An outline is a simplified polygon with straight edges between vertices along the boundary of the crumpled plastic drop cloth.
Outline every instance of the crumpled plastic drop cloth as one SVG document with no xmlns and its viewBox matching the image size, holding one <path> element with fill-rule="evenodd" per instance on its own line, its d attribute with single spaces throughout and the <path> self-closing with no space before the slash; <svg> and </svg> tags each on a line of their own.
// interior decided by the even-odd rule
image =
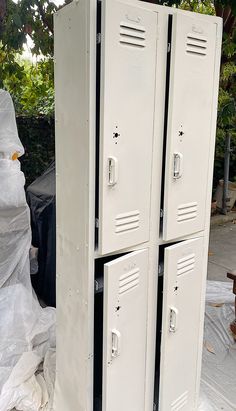
<svg viewBox="0 0 236 411">
<path fill-rule="evenodd" d="M 12 160 L 12 156 L 16 151 L 19 156 L 25 152 L 19 139 L 16 126 L 14 107 L 9 93 L 0 89 L 0 411 L 16 410 L 21 411 L 48 411 L 52 409 L 55 368 L 55 308 L 42 308 L 39 303 L 32 289 L 30 277 L 30 270 L 29 253 L 31 242 L 30 213 L 26 201 L 24 189 L 25 179 L 18 160 Z"/>
<path fill-rule="evenodd" d="M 199 411 L 236 411 L 236 343 L 230 330 L 230 323 L 235 319 L 234 306 L 234 296 L 232 292 L 232 282 L 208 281 L 207 284 L 205 322 L 201 383 L 201 394 L 200 398 Z"/>
</svg>

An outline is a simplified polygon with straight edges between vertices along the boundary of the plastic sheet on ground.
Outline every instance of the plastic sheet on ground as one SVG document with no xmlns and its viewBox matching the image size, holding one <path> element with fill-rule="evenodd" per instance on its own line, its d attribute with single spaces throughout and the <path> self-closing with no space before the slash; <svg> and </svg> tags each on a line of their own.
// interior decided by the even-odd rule
<svg viewBox="0 0 236 411">
<path fill-rule="evenodd" d="M 236 411 L 236 390 L 235 386 L 236 378 L 236 343 L 233 337 L 229 326 L 235 317 L 234 310 L 234 296 L 232 292 L 232 282 L 228 282 L 208 281 L 207 285 L 206 302 L 204 341 L 202 366 L 201 387 L 201 391 L 199 411 Z"/>
<path fill-rule="evenodd" d="M 18 160 L 13 161 L 11 157 L 14 152 L 24 153 L 16 130 L 14 109 L 9 94 L 1 90 L 0 95 L 0 411 L 16 410 L 21 411 L 35 411 L 52 409 L 55 364 L 55 309 L 49 307 L 42 309 L 31 287 L 29 253 L 31 242 L 31 235 L 29 211 L 25 198 L 24 187 L 25 180 Z"/>
</svg>

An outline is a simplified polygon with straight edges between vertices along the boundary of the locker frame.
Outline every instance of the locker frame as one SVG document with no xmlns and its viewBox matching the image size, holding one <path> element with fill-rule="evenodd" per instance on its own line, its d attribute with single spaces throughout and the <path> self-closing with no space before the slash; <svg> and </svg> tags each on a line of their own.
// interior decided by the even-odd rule
<svg viewBox="0 0 236 411">
<path fill-rule="evenodd" d="M 94 248 L 95 204 L 95 159 L 96 149 L 95 144 L 96 124 L 96 26 L 97 0 L 76 0 L 55 14 L 55 34 L 56 134 L 57 189 L 57 329 L 57 371 L 54 410 L 59 411 L 93 411 L 93 335 L 94 325 L 93 321 L 94 297 L 94 260 L 102 256 Z M 154 124 L 155 134 L 152 163 L 152 188 L 150 222 L 150 238 L 148 242 L 129 248 L 123 249 L 122 253 L 149 248 L 148 309 L 146 367 L 146 376 L 145 380 L 146 390 L 145 411 L 152 411 L 153 405 L 156 321 L 158 262 L 158 250 L 160 245 L 171 243 L 165 242 L 159 234 L 159 217 L 161 184 L 163 140 L 158 137 L 163 135 L 164 127 L 164 119 L 165 81 L 156 81 L 156 92 L 155 120 Z M 189 14 L 189 12 L 134 0 L 126 0 L 125 3 L 151 10 L 158 14 L 158 35 L 159 47 L 157 51 L 157 78 L 165 79 L 166 68 L 168 16 L 177 13 Z M 171 240 L 181 241 L 204 236 L 204 272 L 202 284 L 201 313 L 201 334 L 199 338 L 197 388 L 200 384 L 200 377 L 202 350 L 205 294 L 209 230 L 210 205 L 214 155 L 214 144 L 212 143 L 209 159 L 206 217 L 205 229 L 193 235 Z M 217 39 L 213 107 L 217 107 L 222 27 L 221 18 L 203 15 L 197 15 L 199 19 L 214 21 L 217 25 Z M 211 126 L 211 139 L 215 140 L 216 118 L 217 114 L 214 108 Z M 86 19 L 81 19 L 81 25 L 74 22 L 81 17 L 82 10 Z M 74 54 L 72 65 L 70 47 L 79 52 Z M 83 66 L 81 67 L 81 55 L 83 59 Z M 78 111 L 84 115 L 78 116 Z M 83 216 L 77 220 L 78 215 Z"/>
</svg>

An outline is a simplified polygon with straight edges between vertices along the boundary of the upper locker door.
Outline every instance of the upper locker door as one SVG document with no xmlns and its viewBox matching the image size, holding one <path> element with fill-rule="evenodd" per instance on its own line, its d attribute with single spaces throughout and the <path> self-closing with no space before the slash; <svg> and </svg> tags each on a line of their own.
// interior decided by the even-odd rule
<svg viewBox="0 0 236 411">
<path fill-rule="evenodd" d="M 205 275 L 203 271 L 203 237 L 188 241 L 184 241 L 178 244 L 165 249 L 164 264 L 163 314 L 162 321 L 161 359 L 160 378 L 160 388 L 159 409 L 162 411 L 191 411 L 196 409 L 195 407 L 197 383 L 197 375 L 199 340 L 200 322 L 200 315 L 202 282 Z"/>
<path fill-rule="evenodd" d="M 164 240 L 170 240 L 203 230 L 205 225 L 205 208 L 208 180 L 208 163 L 210 146 L 213 142 L 211 130 L 212 124 L 212 111 L 218 108 L 213 106 L 213 96 L 216 42 L 216 23 L 205 21 L 200 17 L 190 17 L 183 14 L 178 14 L 173 16 L 169 99 L 165 174 L 163 236 Z"/>
<path fill-rule="evenodd" d="M 151 185 L 152 151 L 154 112 L 155 80 L 157 29 L 157 14 L 146 10 L 141 7 L 132 6 L 116 0 L 105 0 L 102 5 L 101 85 L 100 124 L 99 221 L 99 252 L 104 254 L 141 243 L 149 240 L 150 189 Z"/>
<path fill-rule="evenodd" d="M 147 301 L 148 269 L 148 250 L 140 250 L 142 251 L 133 252 L 104 265 L 104 340 L 103 344 L 104 348 L 103 355 L 103 411 L 144 411 L 145 407 L 145 374 L 146 352 L 147 324 Z"/>
</svg>

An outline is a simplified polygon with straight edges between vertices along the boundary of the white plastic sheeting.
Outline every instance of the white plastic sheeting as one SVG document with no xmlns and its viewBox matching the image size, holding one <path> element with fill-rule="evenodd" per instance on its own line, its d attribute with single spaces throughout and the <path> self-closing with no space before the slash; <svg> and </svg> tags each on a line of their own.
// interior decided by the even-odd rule
<svg viewBox="0 0 236 411">
<path fill-rule="evenodd" d="M 199 411 L 236 411 L 236 343 L 230 330 L 230 323 L 235 318 L 234 309 L 234 296 L 232 292 L 232 282 L 228 282 L 208 281 L 207 285 L 205 323 L 203 356 L 201 386 L 201 398 Z"/>
<path fill-rule="evenodd" d="M 20 169 L 20 164 L 18 160 L 12 161 L 11 157 L 16 151 L 20 156 L 24 151 L 17 134 L 14 109 L 9 94 L 1 90 L 0 95 L 0 411 L 8 411 L 14 409 L 21 411 L 29 411 L 50 410 L 52 406 L 55 363 L 55 308 L 41 308 L 31 286 L 30 275 L 29 252 L 31 241 L 31 235 L 29 209 L 26 203 L 24 188 L 25 179 Z"/>
<path fill-rule="evenodd" d="M 6 158 L 7 155 L 12 156 L 16 152 L 20 156 L 24 153 L 24 149 L 20 141 L 18 134 L 16 122 L 14 106 L 11 97 L 9 93 L 3 90 L 0 90 L 0 153 L 4 153 Z"/>
</svg>

